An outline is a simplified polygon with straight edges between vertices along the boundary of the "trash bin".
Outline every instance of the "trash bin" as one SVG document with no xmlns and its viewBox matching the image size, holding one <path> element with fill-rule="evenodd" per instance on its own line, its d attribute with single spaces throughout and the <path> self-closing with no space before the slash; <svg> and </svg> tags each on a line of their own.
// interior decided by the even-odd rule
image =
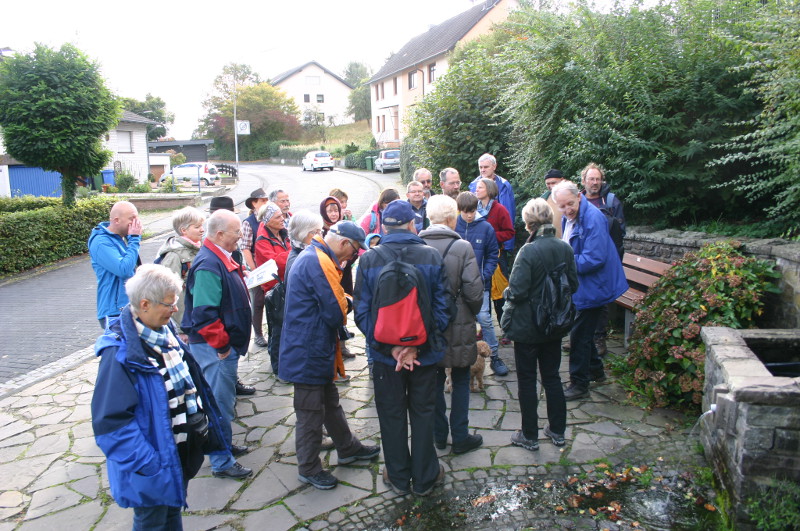
<svg viewBox="0 0 800 531">
<path fill-rule="evenodd" d="M 114 170 L 102 170 L 102 174 L 103 184 L 108 184 L 114 186 L 115 184 L 115 174 Z"/>
<path fill-rule="evenodd" d="M 366 165 L 366 169 L 371 171 L 374 170 L 374 162 L 376 158 L 375 156 L 366 156 L 365 159 Z"/>
</svg>

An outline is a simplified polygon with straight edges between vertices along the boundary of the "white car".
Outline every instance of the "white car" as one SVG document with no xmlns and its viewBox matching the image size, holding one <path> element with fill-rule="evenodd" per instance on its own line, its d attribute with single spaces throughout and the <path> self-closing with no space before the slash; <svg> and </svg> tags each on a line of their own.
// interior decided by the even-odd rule
<svg viewBox="0 0 800 531">
<path fill-rule="evenodd" d="M 172 168 L 171 173 L 162 175 L 160 181 L 163 183 L 165 179 L 171 175 L 177 183 L 184 180 L 189 180 L 192 185 L 197 185 L 198 181 L 207 186 L 212 184 L 219 179 L 219 174 L 215 164 L 204 162 L 191 162 L 179 165 Z"/>
<path fill-rule="evenodd" d="M 384 150 L 379 152 L 379 154 L 374 163 L 374 170 L 383 173 L 387 170 L 400 170 L 400 150 L 396 149 L 392 150 Z"/>
<path fill-rule="evenodd" d="M 309 170 L 314 171 L 321 170 L 327 168 L 332 171 L 334 170 L 334 160 L 330 153 L 323 151 L 311 151 L 307 153 L 302 161 L 302 170 L 305 171 Z"/>
</svg>

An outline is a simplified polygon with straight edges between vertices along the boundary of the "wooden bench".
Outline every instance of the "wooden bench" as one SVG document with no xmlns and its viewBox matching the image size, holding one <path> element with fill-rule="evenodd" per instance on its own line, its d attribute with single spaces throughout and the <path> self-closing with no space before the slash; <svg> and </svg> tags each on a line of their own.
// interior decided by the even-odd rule
<svg viewBox="0 0 800 531">
<path fill-rule="evenodd" d="M 623 269 L 629 285 L 628 290 L 614 301 L 625 309 L 625 320 L 624 339 L 626 349 L 634 316 L 632 310 L 644 297 L 646 293 L 666 272 L 672 265 L 629 253 L 625 253 L 623 257 Z"/>
</svg>

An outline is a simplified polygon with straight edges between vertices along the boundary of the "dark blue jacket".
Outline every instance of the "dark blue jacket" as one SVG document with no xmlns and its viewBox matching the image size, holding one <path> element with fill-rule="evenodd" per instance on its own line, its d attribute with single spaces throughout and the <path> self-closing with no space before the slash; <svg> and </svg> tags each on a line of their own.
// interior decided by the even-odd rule
<svg viewBox="0 0 800 531">
<path fill-rule="evenodd" d="M 134 275 L 137 266 L 141 264 L 139 257 L 139 252 L 141 237 L 133 235 L 128 236 L 127 242 L 120 236 L 107 230 L 110 222 L 101 222 L 92 231 L 88 240 L 88 246 L 92 266 L 97 278 L 97 318 L 101 319 L 108 316 L 118 316 L 121 310 L 129 301 L 123 284 Z"/>
<path fill-rule="evenodd" d="M 579 282 L 579 288 L 572 298 L 577 310 L 596 308 L 612 302 L 627 290 L 628 286 L 619 256 L 613 241 L 608 232 L 608 224 L 603 213 L 589 202 L 583 194 L 579 194 L 580 203 L 577 221 L 570 236 L 569 242 L 574 252 Z M 562 232 L 566 224 L 566 217 L 562 217 Z"/>
<path fill-rule="evenodd" d="M 167 393 L 162 375 L 151 363 L 133 322 L 130 306 L 125 306 L 118 320 L 114 320 L 104 334 L 95 343 L 96 354 L 101 357 L 92 400 L 92 425 L 96 442 L 106 456 L 108 477 L 112 495 L 121 508 L 159 506 L 186 507 L 186 499 L 182 466 L 173 434 Z M 196 387 L 209 420 L 209 429 L 212 435 L 214 453 L 228 453 L 220 427 L 223 421 L 220 412 L 198 365 L 190 353 L 189 347 L 179 341 L 184 351 L 184 358 Z M 177 333 L 171 321 L 169 327 L 177 338 Z"/>
<path fill-rule="evenodd" d="M 472 222 L 468 224 L 464 221 L 462 217 L 458 216 L 456 228 L 456 232 L 460 235 L 462 239 L 469 241 L 473 248 L 480 271 L 481 270 L 484 283 L 484 290 L 491 290 L 492 277 L 496 269 L 498 261 L 499 249 L 494 229 L 488 221 L 483 217 L 477 218 Z"/>
<path fill-rule="evenodd" d="M 344 290 L 340 284 L 341 270 L 338 259 L 333 252 L 323 241 L 314 239 L 294 260 L 286 280 L 286 296 L 284 320 L 281 335 L 279 377 L 294 383 L 321 385 L 332 382 L 334 375 L 337 332 L 346 323 L 347 303 Z"/>
<path fill-rule="evenodd" d="M 445 331 L 449 323 L 449 309 L 447 299 L 447 282 L 441 256 L 437 250 L 429 246 L 418 236 L 408 231 L 402 231 L 388 233 L 382 237 L 380 247 L 386 246 L 396 253 L 406 248 L 406 261 L 416 267 L 422 274 L 430 293 L 430 298 L 433 308 L 433 317 L 440 333 Z M 371 312 L 373 294 L 376 280 L 381 270 L 386 263 L 378 253 L 370 249 L 359 258 L 354 296 L 355 301 L 354 316 L 357 326 L 364 334 L 370 346 L 373 360 L 395 367 L 396 362 L 392 357 L 379 351 L 373 335 Z M 417 358 L 422 367 L 438 363 L 444 357 L 445 343 L 440 337 L 430 341 L 419 350 Z"/>
</svg>

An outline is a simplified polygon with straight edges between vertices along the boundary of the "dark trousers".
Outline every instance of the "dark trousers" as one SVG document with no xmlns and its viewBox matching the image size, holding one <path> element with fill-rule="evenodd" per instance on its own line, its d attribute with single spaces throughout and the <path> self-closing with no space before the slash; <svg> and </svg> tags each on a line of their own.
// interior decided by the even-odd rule
<svg viewBox="0 0 800 531">
<path fill-rule="evenodd" d="M 391 483 L 399 489 L 409 490 L 411 480 L 415 491 L 422 492 L 432 487 L 439 473 L 439 465 L 434 446 L 434 414 L 435 410 L 436 366 L 415 367 L 413 371 L 403 370 L 397 373 L 394 367 L 376 361 L 373 366 L 375 401 L 379 419 L 385 463 Z M 411 428 L 411 447 L 409 453 L 408 436 L 409 420 Z"/>
<path fill-rule="evenodd" d="M 154 530 L 167 531 L 182 531 L 181 507 L 176 507 L 161 505 L 162 506 L 142 507 L 134 507 L 133 531 L 150 531 Z M 184 481 L 184 491 L 186 491 L 188 485 L 188 481 Z"/>
<path fill-rule="evenodd" d="M 469 434 L 468 427 L 468 419 L 470 392 L 469 387 L 470 367 L 456 367 L 451 369 L 452 390 L 451 397 L 451 405 L 448 425 L 447 409 L 444 392 L 446 373 L 444 368 L 438 367 L 436 378 L 436 397 L 434 435 L 436 441 L 446 442 L 448 433 L 451 433 L 453 444 L 462 443 Z"/>
<path fill-rule="evenodd" d="M 597 352 L 594 342 L 594 335 L 599 317 L 603 307 L 598 307 L 578 311 L 572 328 L 570 332 L 570 360 L 569 365 L 570 379 L 573 384 L 588 389 L 592 375 L 603 371 L 602 361 Z"/>
<path fill-rule="evenodd" d="M 563 389 L 559 375 L 559 370 L 561 362 L 561 338 L 545 343 L 528 343 L 514 342 L 514 351 L 518 381 L 518 392 L 522 421 L 522 432 L 527 439 L 538 440 L 538 419 L 537 364 L 541 374 L 542 386 L 545 390 L 548 420 L 552 432 L 563 435 L 566 427 L 566 403 Z"/>
<path fill-rule="evenodd" d="M 362 446 L 359 440 L 352 434 L 339 401 L 339 393 L 334 383 L 330 382 L 323 385 L 294 384 L 294 405 L 296 418 L 295 433 L 296 453 L 299 474 L 306 476 L 311 476 L 321 472 L 323 468 L 319 455 L 322 438 L 323 424 L 334 443 L 339 457 L 349 457 L 361 450 Z"/>
<path fill-rule="evenodd" d="M 267 347 L 270 358 L 272 370 L 275 375 L 278 375 L 280 343 L 282 330 L 282 321 L 278 321 L 276 317 L 268 311 L 266 313 L 267 317 L 268 329 Z"/>
<path fill-rule="evenodd" d="M 263 324 L 265 301 L 265 293 L 261 285 L 250 290 L 252 305 L 252 326 L 256 337 L 263 337 Z"/>
<path fill-rule="evenodd" d="M 594 336 L 596 338 L 606 338 L 607 334 L 607 330 L 609 318 L 609 309 L 612 303 L 611 304 L 605 305 L 601 307 L 601 311 L 599 315 L 597 324 L 595 329 Z"/>
</svg>

